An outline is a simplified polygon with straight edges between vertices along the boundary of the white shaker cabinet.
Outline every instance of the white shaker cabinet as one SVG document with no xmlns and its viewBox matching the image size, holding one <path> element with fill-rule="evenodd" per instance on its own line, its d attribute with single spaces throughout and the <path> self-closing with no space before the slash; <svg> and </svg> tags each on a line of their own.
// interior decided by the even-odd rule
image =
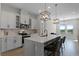
<svg viewBox="0 0 79 59">
<path fill-rule="evenodd" d="M 8 23 L 9 28 L 16 28 L 16 14 L 14 13 L 8 13 L 8 21 L 7 19 Z"/>
<path fill-rule="evenodd" d="M 19 36 L 16 36 L 18 37 L 15 37 L 13 42 L 14 46 L 14 48 L 17 48 L 22 46 L 22 39 L 21 38 L 23 37 Z"/>
<path fill-rule="evenodd" d="M 21 13 L 21 23 L 24 24 L 29 24 L 29 17 L 28 13 L 27 13 L 23 11 Z"/>
<path fill-rule="evenodd" d="M 0 27 L 1 25 L 1 2 L 0 4 Z"/>
<path fill-rule="evenodd" d="M 7 19 L 8 21 L 8 16 L 6 11 L 2 11 L 1 14 L 1 28 L 7 28 L 7 24 L 8 22 Z"/>
<path fill-rule="evenodd" d="M 2 44 L 2 40 L 0 36 L 0 56 L 1 54 Z M 0 4 L 0 27 L 1 25 L 1 2 Z"/>
<path fill-rule="evenodd" d="M 7 49 L 7 42 L 6 44 L 7 40 L 7 38 L 6 40 L 4 36 L 2 39 L 2 48 L 1 52 L 5 52 Z"/>
<path fill-rule="evenodd" d="M 2 4 L 1 7 L 1 21 L 0 19 L 1 23 L 1 28 L 9 28 L 7 27 L 12 28 L 16 28 L 16 21 L 17 9 L 10 7 L 4 4 Z"/>
<path fill-rule="evenodd" d="M 2 38 L 2 52 L 4 52 L 10 50 L 15 49 L 22 46 L 22 40 L 20 36 L 16 37 L 6 37 Z"/>
<path fill-rule="evenodd" d="M 16 14 L 7 12 L 5 11 L 2 12 L 1 23 L 1 28 L 8 28 L 6 27 L 12 28 L 16 28 Z"/>
<path fill-rule="evenodd" d="M 14 39 L 9 37 L 7 39 L 7 43 L 6 41 L 7 45 L 7 50 L 10 50 L 14 48 Z"/>
<path fill-rule="evenodd" d="M 1 54 L 2 46 L 2 38 L 0 38 L 0 52 Z"/>
</svg>

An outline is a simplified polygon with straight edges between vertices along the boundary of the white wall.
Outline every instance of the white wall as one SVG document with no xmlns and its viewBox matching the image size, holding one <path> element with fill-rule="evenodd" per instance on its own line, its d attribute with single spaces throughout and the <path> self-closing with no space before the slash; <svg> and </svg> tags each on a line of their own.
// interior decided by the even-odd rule
<svg viewBox="0 0 79 59">
<path fill-rule="evenodd" d="M 56 24 L 54 24 L 49 20 L 46 25 L 49 35 L 51 33 L 56 33 Z"/>
<path fill-rule="evenodd" d="M 32 22 L 32 29 L 39 29 L 39 22 L 38 18 L 32 17 L 31 16 Z"/>
<path fill-rule="evenodd" d="M 48 20 L 49 21 L 46 21 L 45 27 L 47 30 L 49 35 L 51 33 L 56 33 L 56 24 L 52 24 L 54 23 L 50 21 L 52 20 Z M 39 18 L 40 22 L 39 20 L 40 24 L 40 28 L 41 34 L 44 29 L 44 27 L 42 22 Z"/>
</svg>

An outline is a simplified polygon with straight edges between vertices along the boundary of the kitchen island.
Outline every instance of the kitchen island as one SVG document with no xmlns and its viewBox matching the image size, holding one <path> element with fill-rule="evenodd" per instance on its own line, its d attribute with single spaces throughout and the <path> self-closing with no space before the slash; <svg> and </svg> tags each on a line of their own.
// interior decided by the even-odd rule
<svg viewBox="0 0 79 59">
<path fill-rule="evenodd" d="M 44 47 L 45 47 L 49 44 L 57 40 L 60 36 L 61 35 L 50 35 L 46 37 L 41 37 L 37 34 L 33 34 L 33 35 L 30 36 L 32 37 L 26 38 L 24 40 L 24 55 L 27 56 L 44 56 L 45 55 L 44 51 Z"/>
</svg>

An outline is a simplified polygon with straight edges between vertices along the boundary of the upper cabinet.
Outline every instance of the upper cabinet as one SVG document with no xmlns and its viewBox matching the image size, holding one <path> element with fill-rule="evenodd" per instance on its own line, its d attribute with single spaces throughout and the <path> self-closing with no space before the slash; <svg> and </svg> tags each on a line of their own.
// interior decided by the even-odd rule
<svg viewBox="0 0 79 59">
<path fill-rule="evenodd" d="M 1 28 L 16 28 L 16 11 L 18 10 L 11 7 L 7 6 L 3 4 L 1 6 L 1 11 L 2 9 L 1 14 Z"/>
<path fill-rule="evenodd" d="M 21 10 L 21 24 L 29 24 L 29 16 L 27 12 L 26 14 L 26 11 Z"/>
<path fill-rule="evenodd" d="M 34 15 L 29 15 L 31 14 L 27 13 L 27 11 L 20 9 L 12 7 L 6 4 L 1 4 L 1 15 L 0 19 L 1 17 L 0 22 L 0 28 L 12 28 L 10 29 L 14 28 L 12 29 L 18 28 L 22 28 L 29 29 L 27 28 L 36 29 L 38 27 L 39 21 L 38 22 L 37 17 L 36 19 Z"/>
</svg>

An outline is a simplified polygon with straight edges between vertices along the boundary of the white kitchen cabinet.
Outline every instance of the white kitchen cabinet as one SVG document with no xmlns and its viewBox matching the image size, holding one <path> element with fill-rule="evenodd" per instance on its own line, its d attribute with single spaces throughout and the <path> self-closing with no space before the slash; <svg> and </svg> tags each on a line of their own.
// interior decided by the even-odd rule
<svg viewBox="0 0 79 59">
<path fill-rule="evenodd" d="M 13 37 L 6 37 L 2 38 L 2 52 L 3 52 L 17 48 L 22 46 L 22 40 L 20 36 L 15 37 L 17 36 Z M 18 39 L 18 37 L 19 37 L 19 38 Z"/>
<path fill-rule="evenodd" d="M 9 28 L 16 28 L 16 14 L 12 13 L 8 13 L 8 21 L 7 19 L 8 23 Z"/>
<path fill-rule="evenodd" d="M 12 28 L 16 28 L 16 19 L 17 9 L 13 8 L 10 7 L 4 4 L 1 5 L 1 11 L 2 9 L 1 14 L 1 21 L 0 19 L 1 23 L 1 28 L 9 28 L 7 27 Z"/>
<path fill-rule="evenodd" d="M 4 36 L 2 39 L 2 52 L 5 52 L 7 49 L 7 42 L 6 44 L 7 40 L 7 38 L 6 40 Z"/>
<path fill-rule="evenodd" d="M 2 44 L 2 40 L 0 36 L 0 52 L 1 54 Z M 1 25 L 1 3 L 0 5 L 0 27 Z"/>
<path fill-rule="evenodd" d="M 6 44 L 7 42 L 7 50 L 10 50 L 14 48 L 14 39 L 10 37 L 8 37 L 7 40 Z"/>
<path fill-rule="evenodd" d="M 35 42 L 34 42 L 30 40 L 26 40 L 28 41 L 24 40 L 25 44 L 24 42 L 24 47 L 25 51 L 24 49 L 24 55 L 27 56 L 35 56 Z M 27 39 L 28 39 L 28 38 L 27 37 Z"/>
<path fill-rule="evenodd" d="M 7 26 L 8 20 L 7 22 L 8 16 L 6 11 L 2 11 L 1 14 L 2 12 L 1 17 L 1 28 L 7 28 Z"/>
<path fill-rule="evenodd" d="M 24 12 L 26 11 L 21 11 L 21 23 L 24 24 L 29 24 L 29 17 L 28 13 Z"/>
<path fill-rule="evenodd" d="M 0 38 L 0 52 L 1 54 L 2 46 L 2 38 Z"/>
<path fill-rule="evenodd" d="M 12 28 L 16 28 L 16 15 L 14 13 L 10 13 L 6 11 L 2 11 L 1 24 L 1 28 L 8 28 L 6 27 Z"/>
<path fill-rule="evenodd" d="M 16 37 L 15 38 L 13 42 L 14 46 L 14 48 L 16 48 L 23 46 L 22 45 L 22 39 L 21 38 L 23 37 L 18 36 Z"/>
<path fill-rule="evenodd" d="M 1 3 L 0 5 L 0 27 L 1 25 Z"/>
</svg>

